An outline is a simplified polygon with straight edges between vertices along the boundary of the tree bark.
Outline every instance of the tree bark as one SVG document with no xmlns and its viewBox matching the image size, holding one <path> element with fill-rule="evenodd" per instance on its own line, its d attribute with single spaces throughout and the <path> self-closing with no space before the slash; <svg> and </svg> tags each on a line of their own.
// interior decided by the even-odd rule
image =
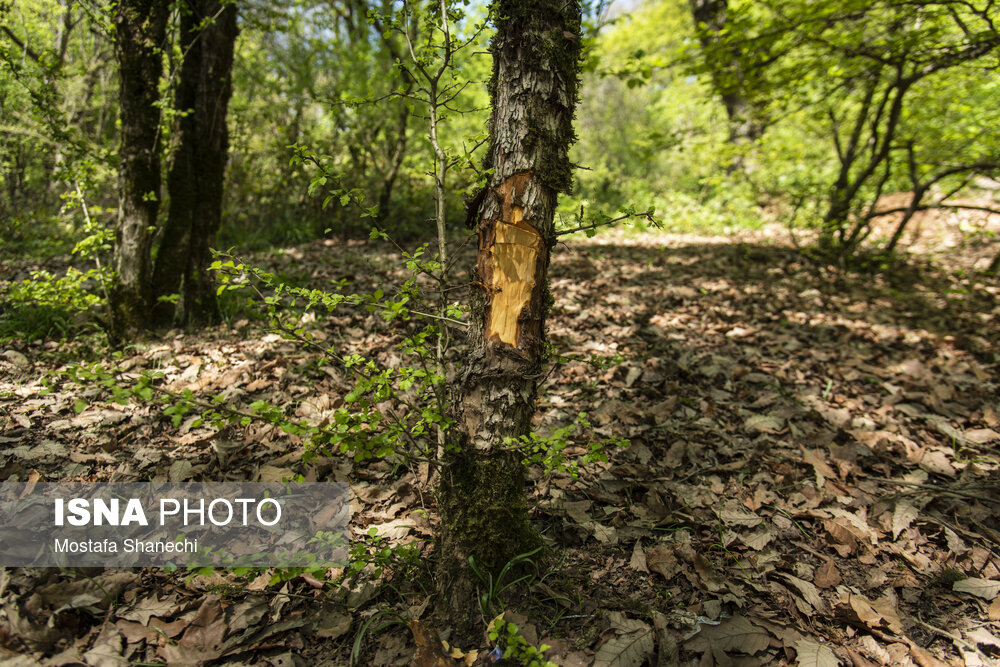
<svg viewBox="0 0 1000 667">
<path fill-rule="evenodd" d="M 453 439 L 445 455 L 438 496 L 442 525 L 438 548 L 440 589 L 453 612 L 467 614 L 475 587 L 467 562 L 472 555 L 480 571 L 496 571 L 517 555 L 534 549 L 540 542 L 528 519 L 521 454 L 510 451 L 504 441 L 530 433 L 545 341 L 545 319 L 550 301 L 547 280 L 549 254 L 555 243 L 554 215 L 558 193 L 570 190 L 573 170 L 567 154 L 575 138 L 572 122 L 577 101 L 580 49 L 580 7 L 578 1 L 540 0 L 529 2 L 501 0 L 495 3 L 496 33 L 490 45 L 494 62 L 491 84 L 490 148 L 484 166 L 492 171 L 477 217 L 478 246 L 468 355 L 456 386 L 457 443 Z"/>
<path fill-rule="evenodd" d="M 121 128 L 119 159 L 119 207 L 114 246 L 114 266 L 118 278 L 110 294 L 111 339 L 127 340 L 148 327 L 150 297 L 150 257 L 151 231 L 156 225 L 161 186 L 159 129 L 160 111 L 155 105 L 159 98 L 158 86 L 162 70 L 162 47 L 164 43 L 169 6 L 166 0 L 120 0 L 116 6 L 115 21 L 115 53 L 119 71 L 119 89 Z"/>
<path fill-rule="evenodd" d="M 214 279 L 208 269 L 221 220 L 225 171 L 228 154 L 228 129 L 226 119 L 231 90 L 231 76 L 237 32 L 237 6 L 217 0 L 188 0 L 181 5 L 181 42 L 184 55 L 175 95 L 176 107 L 182 114 L 176 126 L 177 143 L 168 177 L 170 200 L 168 217 L 159 247 L 153 280 L 157 301 L 153 308 L 156 325 L 169 326 L 174 320 L 174 304 L 162 301 L 159 297 L 177 294 L 183 285 L 183 324 L 193 326 L 217 323 L 219 315 Z"/>
</svg>

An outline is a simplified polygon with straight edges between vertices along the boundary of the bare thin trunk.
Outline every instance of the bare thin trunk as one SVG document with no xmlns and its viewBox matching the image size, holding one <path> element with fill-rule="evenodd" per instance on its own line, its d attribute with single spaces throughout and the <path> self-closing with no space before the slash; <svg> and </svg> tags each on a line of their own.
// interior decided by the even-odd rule
<svg viewBox="0 0 1000 667">
<path fill-rule="evenodd" d="M 397 125 L 397 132 L 395 145 L 388 169 L 384 177 L 378 202 L 380 222 L 385 222 L 389 213 L 395 182 L 406 154 L 407 142 L 407 133 L 410 113 L 405 105 L 401 105 Z"/>
</svg>

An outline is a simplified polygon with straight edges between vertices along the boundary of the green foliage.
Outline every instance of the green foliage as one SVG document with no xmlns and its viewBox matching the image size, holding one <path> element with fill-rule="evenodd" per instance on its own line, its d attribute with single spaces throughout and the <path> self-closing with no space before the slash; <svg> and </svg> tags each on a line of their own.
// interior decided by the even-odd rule
<svg viewBox="0 0 1000 667">
<path fill-rule="evenodd" d="M 556 663 L 544 659 L 543 654 L 552 647 L 545 644 L 536 647 L 531 645 L 520 633 L 517 625 L 507 621 L 501 615 L 491 622 L 488 629 L 488 639 L 497 646 L 496 650 L 505 659 L 521 667 L 557 667 Z"/>
<path fill-rule="evenodd" d="M 732 0 L 712 46 L 702 44 L 687 1 L 649 0 L 609 21 L 598 12 L 585 15 L 585 71 L 572 160 L 579 165 L 574 199 L 562 198 L 560 213 L 565 222 L 609 218 L 632 203 L 657 210 L 668 231 L 724 232 L 774 217 L 826 228 L 848 245 L 859 245 L 868 235 L 867 219 L 878 196 L 933 181 L 925 202 L 961 188 L 971 173 L 997 174 L 999 88 L 989 64 L 997 51 L 996 29 L 974 5 L 943 0 L 814 3 L 798 0 L 777 5 Z M 428 139 L 427 100 L 418 68 L 435 69 L 444 41 L 437 5 L 350 5 L 350 11 L 312 0 L 243 7 L 229 120 L 231 136 L 221 243 L 249 249 L 304 242 L 328 234 L 363 235 L 371 225 L 356 203 L 360 202 L 395 239 L 426 237 L 431 231 L 433 178 L 427 166 L 435 154 Z M 51 0 L 22 0 L 0 15 L 0 220 L 0 253 L 49 257 L 64 252 L 108 223 L 115 209 L 117 91 L 108 16 L 103 9 Z M 462 219 L 464 197 L 484 178 L 478 169 L 487 118 L 488 38 L 483 5 L 448 2 L 452 61 L 439 81 L 438 131 L 447 165 L 446 219 Z M 735 90 L 745 96 L 767 131 L 755 144 L 733 142 L 720 92 Z M 171 80 L 183 58 L 175 39 L 163 51 L 169 75 L 161 82 L 162 134 L 169 141 L 173 117 Z M 891 132 L 882 98 L 903 76 L 908 82 L 901 110 Z M 89 224 L 73 211 L 76 181 L 84 184 L 92 205 Z M 870 171 L 867 148 L 889 136 L 886 153 Z M 856 155 L 848 158 L 846 149 L 855 126 L 861 128 Z M 303 147 L 315 147 L 321 170 L 301 153 Z M 108 263 L 105 235 L 92 254 Z M 349 196 L 326 196 L 343 188 Z M 836 185 L 844 174 L 848 189 Z"/>
<path fill-rule="evenodd" d="M 567 218 L 579 207 L 599 211 L 615 210 L 633 201 L 657 208 L 668 231 L 723 232 L 773 219 L 823 228 L 828 239 L 849 255 L 871 234 L 870 221 L 882 194 L 920 190 L 923 204 L 942 200 L 949 194 L 961 194 L 974 174 L 998 174 L 996 126 L 1000 91 L 988 65 L 1000 46 L 996 29 L 975 5 L 934 0 L 912 3 L 839 1 L 819 4 L 802 0 L 776 6 L 741 0 L 730 0 L 720 26 L 693 25 L 689 3 L 676 0 L 651 0 L 602 27 L 591 47 L 578 121 L 579 142 L 573 159 L 588 169 L 579 173 L 575 201 L 562 201 L 561 212 Z M 734 121 L 726 115 L 722 94 L 737 94 L 764 135 L 758 141 L 732 141 Z M 903 92 L 898 113 L 892 109 L 898 92 Z"/>
<path fill-rule="evenodd" d="M 424 260 L 422 248 L 404 256 L 404 261 L 412 274 L 394 293 L 386 295 L 381 288 L 370 294 L 332 292 L 294 287 L 278 281 L 272 274 L 225 257 L 215 261 L 212 268 L 220 272 L 220 293 L 238 291 L 255 295 L 271 328 L 286 337 L 319 352 L 353 376 L 355 384 L 328 424 L 313 425 L 288 417 L 284 409 L 260 400 L 250 405 L 253 416 L 307 439 L 307 458 L 311 459 L 318 453 L 340 452 L 360 461 L 381 457 L 401 464 L 431 457 L 437 446 L 431 437 L 438 427 L 446 429 L 450 426 L 443 374 L 437 368 L 431 343 L 440 331 L 435 321 L 441 317 L 454 319 L 462 314 L 451 306 L 441 315 L 412 311 L 410 305 L 421 297 L 415 276 L 438 268 L 436 259 Z M 320 309 L 331 314 L 343 307 L 353 307 L 376 313 L 387 323 L 406 323 L 418 318 L 430 321 L 403 338 L 397 348 L 406 361 L 395 368 L 383 368 L 375 361 L 357 353 L 342 356 L 335 347 L 322 347 L 300 322 L 302 313 Z"/>
<path fill-rule="evenodd" d="M 412 543 L 389 546 L 387 538 L 379 537 L 377 530 L 373 526 L 366 535 L 352 541 L 350 548 L 350 563 L 347 569 L 348 575 L 356 575 L 370 565 L 374 568 L 372 576 L 377 579 L 387 570 L 391 571 L 397 579 L 406 580 L 416 574 L 421 566 L 420 544 Z"/>
<path fill-rule="evenodd" d="M 63 338 L 87 328 L 96 329 L 104 302 L 103 296 L 98 294 L 102 281 L 107 278 L 96 268 L 83 272 L 70 266 L 64 275 L 55 275 L 45 270 L 32 271 L 29 278 L 9 285 L 5 293 L 0 299 L 0 339 L 21 338 L 31 341 L 56 337 Z"/>
<path fill-rule="evenodd" d="M 12 4 L 0 13 L 0 113 L 0 218 L 0 248 L 24 255 L 47 257 L 69 250 L 78 235 L 72 220 L 60 214 L 62 193 L 74 191 L 72 182 L 84 176 L 101 192 L 99 204 L 108 206 L 115 198 L 111 153 L 114 149 L 117 86 L 111 75 L 111 44 L 104 36 L 99 14 L 76 3 L 62 3 L 51 0 L 26 0 Z"/>
<path fill-rule="evenodd" d="M 488 570 L 483 571 L 478 567 L 474 557 L 469 555 L 469 562 L 470 568 L 479 581 L 480 587 L 478 595 L 481 614 L 484 620 L 493 617 L 498 611 L 503 609 L 503 601 L 501 597 L 505 592 L 522 583 L 530 586 L 538 577 L 538 568 L 533 558 L 541 552 L 542 546 L 535 549 L 516 556 L 506 563 L 495 576 Z"/>
<path fill-rule="evenodd" d="M 249 12 L 238 43 L 234 73 L 234 96 L 230 104 L 231 152 L 221 244 L 252 248 L 300 242 L 330 234 L 359 236 L 367 232 L 370 222 L 358 219 L 352 201 L 313 197 L 320 185 L 308 160 L 289 161 L 303 146 L 324 147 L 321 161 L 328 174 L 349 185 L 354 197 L 378 208 L 379 219 L 396 239 L 427 237 L 432 230 L 425 222 L 434 210 L 429 204 L 433 182 L 427 175 L 427 161 L 431 153 L 421 100 L 404 65 L 412 66 L 402 31 L 409 32 L 421 63 L 438 56 L 433 12 L 421 7 L 372 8 L 366 16 L 363 4 L 341 12 L 327 3 L 306 1 Z M 456 95 L 440 118 L 446 151 L 456 157 L 476 144 L 486 120 L 486 91 L 468 83 L 485 79 L 490 68 L 483 41 L 474 26 L 477 16 L 467 16 L 460 2 L 449 8 L 456 38 L 471 37 L 475 47 L 455 52 L 453 66 L 440 82 L 443 90 L 456 83 Z M 477 178 L 467 161 L 461 161 L 459 176 L 452 181 L 456 191 L 470 188 Z M 461 197 L 451 197 L 448 216 L 456 220 L 462 212 Z"/>
<path fill-rule="evenodd" d="M 703 69 L 722 58 L 737 59 L 739 71 L 748 75 L 743 88 L 754 95 L 769 123 L 750 177 L 759 193 L 768 200 L 781 199 L 811 224 L 821 226 L 824 247 L 844 257 L 856 253 L 872 231 L 871 222 L 877 215 L 881 195 L 910 190 L 921 200 L 941 201 L 961 190 L 975 174 L 998 173 L 996 133 L 988 130 L 999 121 L 1000 90 L 985 64 L 991 62 L 1000 47 L 1000 36 L 986 15 L 973 5 L 936 0 L 902 4 L 889 0 L 861 3 L 851 0 L 828 3 L 788 2 L 778 10 L 760 3 L 730 1 L 726 24 L 713 47 L 704 49 Z M 941 194 L 930 197 L 932 186 Z"/>
<path fill-rule="evenodd" d="M 660 1 L 643 3 L 636 10 L 605 26 L 598 34 L 589 55 L 577 119 L 579 139 L 572 159 L 586 169 L 578 171 L 574 196 L 560 201 L 560 216 L 564 219 L 581 217 L 574 213 L 582 208 L 590 217 L 628 208 L 634 202 L 647 209 L 656 209 L 658 226 L 672 232 L 725 232 L 734 228 L 759 226 L 761 217 L 753 191 L 734 174 L 726 173 L 733 157 L 733 148 L 728 144 L 725 115 L 707 80 L 685 72 L 682 66 L 690 56 L 693 31 L 687 2 Z"/>
<path fill-rule="evenodd" d="M 591 433 L 592 427 L 585 412 L 580 412 L 572 424 L 553 429 L 547 436 L 534 432 L 517 439 L 510 439 L 506 441 L 507 446 L 521 453 L 524 457 L 523 461 L 525 465 L 537 464 L 541 466 L 546 475 L 554 471 L 567 472 L 576 480 L 581 465 L 585 465 L 598 461 L 608 461 L 607 450 L 612 447 L 628 447 L 629 441 L 624 438 L 593 438 Z M 573 448 L 584 451 L 571 457 L 568 451 Z"/>
</svg>

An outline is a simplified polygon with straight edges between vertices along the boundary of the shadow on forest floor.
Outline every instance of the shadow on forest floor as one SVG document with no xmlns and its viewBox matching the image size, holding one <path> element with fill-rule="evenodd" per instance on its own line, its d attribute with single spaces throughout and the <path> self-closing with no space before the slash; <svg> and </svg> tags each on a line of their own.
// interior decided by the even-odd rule
<svg viewBox="0 0 1000 667">
<path fill-rule="evenodd" d="M 529 640 L 551 644 L 550 658 L 559 665 L 780 664 L 918 664 L 995 659 L 1000 611 L 1000 473 L 1000 326 L 1000 283 L 929 266 L 885 276 L 848 274 L 811 265 L 791 248 L 756 238 L 747 243 L 652 236 L 569 243 L 552 260 L 550 338 L 565 361 L 554 366 L 542 386 L 536 423 L 541 433 L 569 423 L 583 410 L 594 427 L 577 446 L 602 437 L 628 437 L 632 444 L 572 477 L 531 472 L 532 515 L 558 560 L 531 583 L 511 589 L 507 611 Z M 161 662 L 165 655 L 213 656 L 212 637 L 246 637 L 212 659 L 264 664 L 279 658 L 345 665 L 357 637 L 363 665 L 411 664 L 412 633 L 399 624 L 376 631 L 365 621 L 392 611 L 448 634 L 448 620 L 434 617 L 413 568 L 397 560 L 326 586 L 312 576 L 269 588 L 267 574 L 247 580 L 220 571 L 205 579 L 148 570 L 137 572 L 116 607 L 64 607 L 55 631 L 46 631 L 46 614 L 66 600 L 39 597 L 42 586 L 70 575 L 16 569 L 0 577 L 0 600 L 10 625 L 0 650 L 76 658 L 108 646 L 131 660 Z M 260 479 L 303 474 L 310 479 L 350 479 L 357 501 L 351 526 L 359 543 L 372 527 L 388 547 L 414 542 L 425 556 L 433 552 L 434 504 L 422 471 L 325 457 L 305 466 L 299 439 L 256 424 L 218 435 L 208 428 L 174 427 L 150 404 L 117 407 L 96 397 L 76 415 L 73 385 L 43 395 L 38 377 L 86 350 L 85 344 L 28 347 L 26 363 L 3 368 L 15 381 L 4 387 L 0 479 Z M 259 399 L 291 407 L 303 418 L 320 421 L 341 405 L 351 383 L 341 370 L 237 317 L 231 326 L 189 336 L 177 333 L 135 350 L 116 363 L 127 372 L 158 367 L 166 385 L 222 395 L 238 407 Z M 275 270 L 320 287 L 347 276 L 366 286 L 403 279 L 383 249 L 367 244 L 320 242 L 264 258 Z M 328 341 L 394 365 L 397 335 L 361 313 L 305 322 Z M 241 448 L 239 456 L 220 464 L 219 441 Z M 487 665 L 484 640 L 460 646 Z M 167 638 L 149 629 L 153 617 L 177 632 Z M 216 633 L 188 631 L 198 618 Z"/>
</svg>

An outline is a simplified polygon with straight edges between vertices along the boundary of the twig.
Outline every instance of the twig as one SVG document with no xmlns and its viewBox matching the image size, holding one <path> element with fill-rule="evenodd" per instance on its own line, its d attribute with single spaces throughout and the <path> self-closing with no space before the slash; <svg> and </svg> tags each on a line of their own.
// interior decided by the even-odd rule
<svg viewBox="0 0 1000 667">
<path fill-rule="evenodd" d="M 913 618 L 914 623 L 924 628 L 948 639 L 974 653 L 987 665 L 997 665 L 997 663 L 980 651 L 976 645 L 948 631 L 925 622 L 918 618 Z"/>
<path fill-rule="evenodd" d="M 948 488 L 930 484 L 897 480 L 886 478 L 863 475 L 869 479 L 897 485 L 914 487 L 927 490 L 927 492 L 936 492 L 947 495 L 951 495 L 1000 505 L 1000 499 L 978 495 L 961 490 Z"/>
<path fill-rule="evenodd" d="M 1000 215 L 1000 209 L 986 206 L 967 204 L 955 204 L 935 203 L 918 206 L 913 209 L 916 211 L 923 211 L 941 209 L 969 210 L 986 212 L 992 214 Z M 896 207 L 872 212 L 865 217 L 868 219 L 885 216 L 897 213 L 903 213 L 907 211 L 909 207 Z"/>
<path fill-rule="evenodd" d="M 108 322 L 111 323 L 111 301 L 107 287 L 102 266 L 100 260 L 99 254 L 95 252 L 95 261 L 98 271 L 98 275 L 105 297 L 105 301 L 108 312 Z M 74 180 L 74 186 L 82 208 L 88 228 L 92 227 L 92 220 L 84 197 L 78 181 Z"/>
<path fill-rule="evenodd" d="M 655 226 L 660 227 L 652 216 L 652 212 L 648 210 L 647 211 L 627 214 L 611 219 L 599 221 L 585 225 L 581 225 L 567 230 L 561 230 L 556 232 L 556 237 L 605 226 L 609 226 L 614 224 L 632 218 L 645 218 Z"/>
</svg>

